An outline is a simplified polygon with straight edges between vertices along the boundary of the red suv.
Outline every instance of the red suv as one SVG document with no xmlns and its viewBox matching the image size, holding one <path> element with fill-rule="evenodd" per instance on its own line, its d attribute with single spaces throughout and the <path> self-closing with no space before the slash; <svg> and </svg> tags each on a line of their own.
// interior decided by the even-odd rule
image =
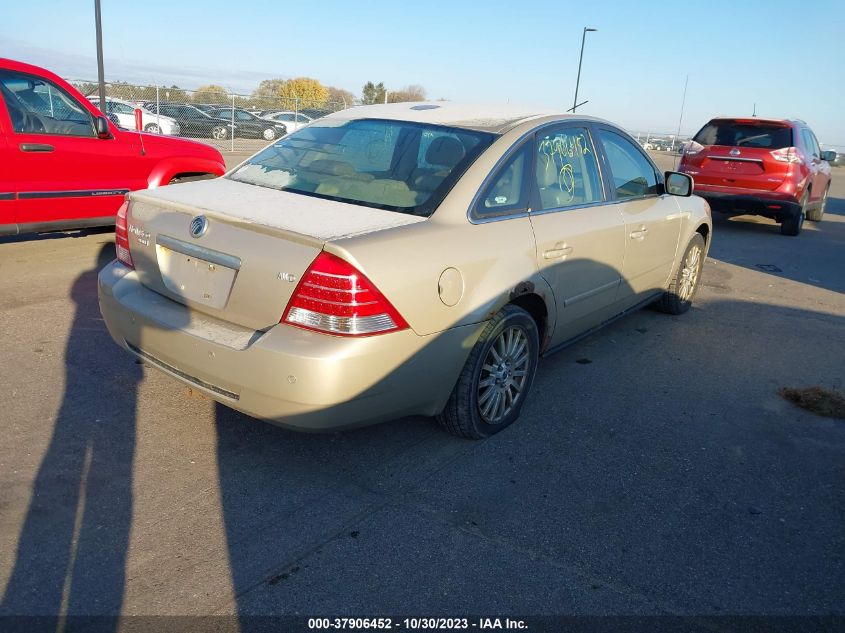
<svg viewBox="0 0 845 633">
<path fill-rule="evenodd" d="M 112 224 L 126 193 L 132 190 L 157 187 L 181 178 L 224 174 L 225 166 L 220 152 L 212 147 L 192 141 L 121 129 L 104 117 L 101 112 L 69 84 L 49 71 L 23 63 L 0 58 L 0 235 L 58 229 Z"/>
<path fill-rule="evenodd" d="M 835 152 L 822 152 L 814 134 L 803 121 L 748 118 L 715 118 L 705 125 L 687 145 L 678 169 L 694 177 L 696 194 L 706 199 L 714 210 L 737 214 L 753 214 L 766 216 L 779 221 L 783 235 L 799 235 L 805 218 L 816 222 L 822 219 L 830 183 L 830 169 L 828 162 L 835 158 Z"/>
</svg>

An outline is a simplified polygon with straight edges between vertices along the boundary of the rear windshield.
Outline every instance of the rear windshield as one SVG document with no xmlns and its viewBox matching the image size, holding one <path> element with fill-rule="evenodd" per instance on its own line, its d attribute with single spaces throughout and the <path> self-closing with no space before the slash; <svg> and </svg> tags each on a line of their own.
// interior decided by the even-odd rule
<svg viewBox="0 0 845 633">
<path fill-rule="evenodd" d="M 433 212 L 457 180 L 496 136 L 490 133 L 392 120 L 360 119 L 351 121 L 321 120 L 287 136 L 262 151 L 228 177 L 234 180 L 301 194 L 427 217 Z"/>
<path fill-rule="evenodd" d="M 704 146 L 713 145 L 754 147 L 758 148 L 777 149 L 793 146 L 791 128 L 779 125 L 746 123 L 726 120 L 716 120 L 709 123 L 702 128 L 694 138 L 694 141 Z"/>
</svg>

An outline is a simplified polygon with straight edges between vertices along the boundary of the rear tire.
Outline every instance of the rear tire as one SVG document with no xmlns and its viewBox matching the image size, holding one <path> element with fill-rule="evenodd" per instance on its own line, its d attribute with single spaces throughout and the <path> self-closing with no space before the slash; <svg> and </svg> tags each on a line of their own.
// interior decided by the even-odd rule
<svg viewBox="0 0 845 633">
<path fill-rule="evenodd" d="M 438 422 L 450 433 L 462 438 L 481 439 L 503 430 L 517 419 L 530 389 L 536 370 L 539 354 L 539 340 L 537 327 L 532 317 L 523 309 L 513 305 L 506 305 L 487 325 L 472 350 L 444 409 L 437 417 Z"/>
<path fill-rule="evenodd" d="M 689 310 L 698 287 L 704 262 L 705 242 L 702 234 L 696 233 L 691 239 L 686 249 L 675 274 L 667 290 L 656 303 L 656 307 L 666 313 L 674 315 L 683 314 Z"/>
<path fill-rule="evenodd" d="M 161 133 L 161 129 L 158 124 L 152 123 L 145 126 L 144 130 L 149 133 L 156 133 L 160 134 Z"/>
<path fill-rule="evenodd" d="M 212 138 L 216 140 L 223 140 L 227 139 L 229 134 L 227 126 L 219 125 L 221 126 L 215 126 L 212 131 Z"/>
<path fill-rule="evenodd" d="M 819 222 L 822 220 L 825 210 L 830 185 L 828 185 L 823 194 L 822 198 L 817 207 L 807 210 L 806 219 L 815 222 Z"/>
<path fill-rule="evenodd" d="M 801 201 L 800 206 L 792 210 L 789 215 L 783 218 L 781 225 L 781 234 L 789 236 L 797 236 L 801 232 L 806 215 L 809 198 L 809 191 L 805 191 Z"/>
<path fill-rule="evenodd" d="M 276 137 L 276 133 L 275 129 L 271 128 L 268 128 L 263 131 L 262 135 L 264 139 L 264 140 L 271 141 L 275 139 Z"/>
</svg>

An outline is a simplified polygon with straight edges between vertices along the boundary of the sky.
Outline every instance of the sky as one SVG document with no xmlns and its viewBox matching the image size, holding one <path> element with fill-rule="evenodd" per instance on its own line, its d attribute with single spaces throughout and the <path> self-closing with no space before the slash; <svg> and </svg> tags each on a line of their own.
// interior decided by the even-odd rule
<svg viewBox="0 0 845 633">
<path fill-rule="evenodd" d="M 248 95 L 262 79 L 308 76 L 359 95 L 365 81 L 383 82 L 389 90 L 420 83 L 430 98 L 483 103 L 517 103 L 564 110 L 572 107 L 583 27 L 599 29 L 587 34 L 579 90 L 580 113 L 606 118 L 632 131 L 668 134 L 692 134 L 715 115 L 756 116 L 805 119 L 825 146 L 845 148 L 845 2 L 841 0 L 731 0 L 656 2 L 649 0 L 534 3 L 530 8 L 515 0 L 430 0 L 282 2 L 102 0 L 106 79 L 194 88 L 211 82 Z M 69 79 L 94 79 L 97 75 L 93 0 L 46 0 L 5 5 L 0 30 L 0 55 L 43 66 Z"/>
</svg>

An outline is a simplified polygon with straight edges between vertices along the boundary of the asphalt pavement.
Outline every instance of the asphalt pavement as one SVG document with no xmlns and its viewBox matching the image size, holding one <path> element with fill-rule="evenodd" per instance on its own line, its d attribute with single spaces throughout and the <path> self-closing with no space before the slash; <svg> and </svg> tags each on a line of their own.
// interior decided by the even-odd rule
<svg viewBox="0 0 845 633">
<path fill-rule="evenodd" d="M 677 318 L 645 309 L 542 361 L 521 421 L 486 441 L 455 440 L 429 419 L 409 418 L 350 432 L 316 436 L 285 431 L 226 409 L 129 357 L 111 341 L 98 314 L 96 271 L 114 256 L 112 234 L 108 229 L 0 239 L 0 614 L 254 615 L 277 614 L 337 615 L 686 614 L 845 615 L 845 421 L 815 416 L 781 399 L 778 388 L 817 385 L 845 392 L 845 168 L 836 172 L 826 217 L 796 238 L 781 236 L 775 223 L 755 218 L 716 219 L 713 242 L 695 307 Z"/>
</svg>

